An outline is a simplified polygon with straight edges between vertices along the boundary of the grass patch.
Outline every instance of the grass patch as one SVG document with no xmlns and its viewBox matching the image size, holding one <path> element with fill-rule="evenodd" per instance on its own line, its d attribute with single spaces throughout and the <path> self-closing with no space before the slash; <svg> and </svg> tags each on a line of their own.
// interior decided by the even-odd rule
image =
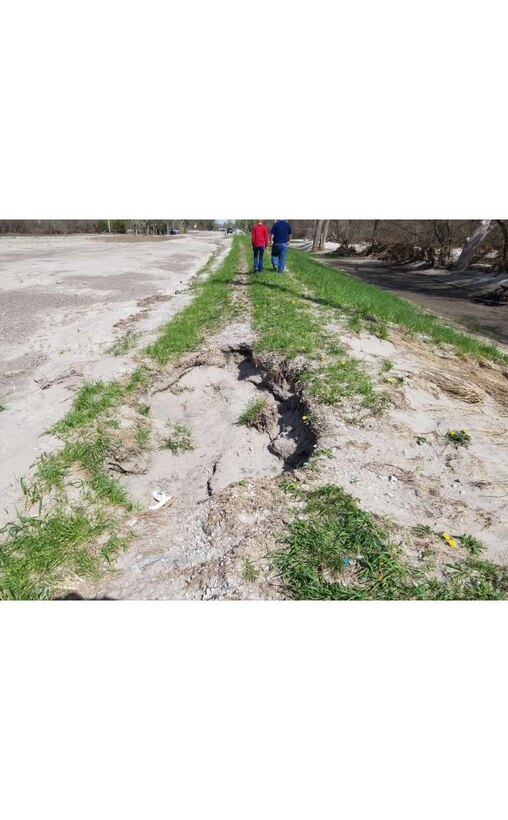
<svg viewBox="0 0 508 820">
<path fill-rule="evenodd" d="M 381 371 L 383 372 L 387 372 L 393 369 L 394 365 L 393 361 L 389 358 L 385 358 L 382 362 L 381 367 Z"/>
<path fill-rule="evenodd" d="M 364 406 L 372 406 L 377 398 L 372 382 L 356 359 L 345 359 L 337 363 L 333 363 L 323 366 L 317 372 L 308 371 L 301 375 L 301 381 L 307 385 L 308 394 L 329 405 L 337 404 L 343 398 L 347 396 L 358 395 L 362 396 Z"/>
<path fill-rule="evenodd" d="M 114 520 L 106 520 L 103 504 L 108 504 L 132 510 L 133 506 L 120 482 L 106 473 L 103 466 L 110 443 L 107 433 L 99 431 L 88 431 L 89 435 L 76 441 L 67 441 L 60 452 L 40 456 L 32 483 L 21 480 L 21 488 L 30 505 L 38 504 L 38 516 L 21 515 L 0 530 L 0 599 L 44 599 L 52 597 L 55 586 L 68 574 L 82 576 L 98 574 L 98 554 L 93 542 L 106 531 L 111 531 L 111 537 L 99 552 L 108 561 L 126 540 L 113 534 Z M 80 492 L 80 500 L 73 510 L 67 492 L 69 481 Z M 49 514 L 42 514 L 43 499 L 48 493 L 54 497 L 55 503 Z M 82 478 L 70 481 L 70 469 L 77 466 L 84 474 Z"/>
<path fill-rule="evenodd" d="M 355 314 L 348 319 L 347 324 L 348 329 L 358 334 L 361 332 L 363 325 L 360 317 Z"/>
<path fill-rule="evenodd" d="M 174 454 L 179 454 L 183 452 L 193 450 L 194 446 L 192 438 L 192 430 L 186 425 L 179 422 L 172 424 L 168 421 L 167 425 L 170 431 L 168 436 L 164 440 L 161 449 L 168 449 Z"/>
<path fill-rule="evenodd" d="M 93 518 L 81 508 L 70 513 L 65 513 L 59 510 L 44 520 L 36 518 L 24 517 L 0 530 L 0 535 L 8 533 L 8 540 L 0 544 L 0 599 L 6 600 L 46 599 L 52 597 L 54 587 L 67 573 L 88 576 L 97 574 L 97 560 L 86 548 L 86 544 L 107 530 L 107 522 L 101 518 Z"/>
<path fill-rule="evenodd" d="M 343 397 L 357 395 L 363 398 L 363 405 L 374 408 L 379 401 L 371 380 L 358 360 L 348 358 L 344 347 L 334 340 L 330 341 L 323 329 L 323 320 L 311 310 L 311 305 L 302 290 L 301 284 L 288 274 L 283 275 L 264 273 L 251 278 L 249 290 L 253 308 L 253 321 L 258 334 L 258 340 L 255 346 L 257 352 L 270 351 L 281 353 L 287 360 L 303 354 L 308 360 L 309 366 L 299 377 L 302 383 L 306 384 L 309 394 L 326 404 L 337 404 Z M 343 358 L 323 365 L 324 354 Z"/>
<path fill-rule="evenodd" d="M 286 478 L 282 478 L 279 483 L 279 485 L 283 492 L 291 496 L 298 497 L 301 493 L 301 491 L 298 482 L 293 479 Z"/>
<path fill-rule="evenodd" d="M 60 455 L 66 470 L 74 464 L 81 466 L 88 474 L 90 487 L 95 494 L 97 500 L 125 507 L 128 510 L 132 510 L 133 506 L 126 491 L 118 480 L 108 475 L 104 470 L 103 465 L 111 445 L 111 439 L 105 431 L 96 431 L 86 437 L 74 442 L 67 442 Z"/>
<path fill-rule="evenodd" d="M 295 599 L 344 600 L 438 600 L 505 599 L 508 595 L 508 569 L 470 556 L 466 560 L 444 567 L 445 580 L 438 580 L 433 572 L 432 561 L 427 557 L 425 566 L 419 567 L 413 566 L 404 558 L 401 547 L 392 543 L 386 530 L 366 511 L 361 509 L 356 500 L 339 487 L 332 485 L 324 485 L 308 493 L 303 514 L 291 523 L 285 547 L 272 555 L 273 567 L 279 572 L 290 596 Z"/>
<path fill-rule="evenodd" d="M 66 472 L 66 466 L 60 453 L 55 453 L 51 454 L 43 453 L 38 462 L 36 473 L 36 478 L 40 484 L 41 490 L 50 492 L 54 489 L 62 489 Z"/>
<path fill-rule="evenodd" d="M 104 504 L 133 510 L 133 505 L 120 481 L 108 474 L 104 466 L 112 443 L 111 428 L 120 426 L 110 414 L 121 402 L 141 389 L 149 379 L 146 368 L 138 367 L 128 378 L 110 382 L 100 380 L 84 384 L 76 393 L 71 410 L 49 431 L 63 440 L 61 451 L 40 456 L 31 480 L 20 479 L 20 483 L 28 508 L 38 505 L 38 516 L 20 515 L 0 531 L 0 598 L 50 598 L 56 584 L 68 573 L 83 575 L 97 572 L 97 558 L 92 551 L 94 540 L 107 529 L 113 529 L 113 522 L 106 524 Z M 109 561 L 124 540 L 113 534 L 99 553 Z M 51 495 L 51 511 L 46 513 L 45 497 Z"/>
<path fill-rule="evenodd" d="M 50 432 L 61 435 L 71 430 L 87 427 L 105 411 L 116 408 L 126 396 L 134 392 L 145 384 L 148 378 L 145 368 L 137 368 L 127 380 L 106 382 L 99 380 L 86 383 L 80 387 L 75 396 L 72 408 L 66 416 L 54 425 Z"/>
<path fill-rule="evenodd" d="M 109 353 L 115 356 L 119 356 L 125 354 L 135 346 L 141 335 L 140 333 L 129 330 L 123 338 L 111 346 L 107 351 Z"/>
<path fill-rule="evenodd" d="M 508 363 L 508 356 L 504 354 L 493 344 L 488 344 L 467 333 L 446 325 L 441 318 L 374 285 L 363 282 L 341 271 L 321 263 L 302 252 L 292 250 L 288 251 L 288 262 L 292 272 L 302 284 L 311 291 L 318 304 L 338 309 L 357 317 L 373 317 L 382 327 L 377 329 L 377 334 L 384 338 L 383 326 L 392 323 L 400 326 L 411 332 L 421 333 L 429 337 L 438 344 L 448 344 L 454 347 L 459 354 L 467 354 L 500 362 Z"/>
<path fill-rule="evenodd" d="M 6 406 L 2 403 L 0 403 L 0 412 L 2 412 L 6 410 Z"/>
<path fill-rule="evenodd" d="M 289 276 L 265 272 L 251 277 L 249 290 L 253 311 L 253 322 L 259 336 L 255 346 L 257 352 L 267 351 L 276 352 L 290 359 L 300 354 L 312 355 L 325 345 L 326 339 L 318 319 L 311 314 L 309 307 L 301 298 L 301 288 Z M 242 239 L 245 249 L 248 249 L 249 241 L 246 237 Z"/>
<path fill-rule="evenodd" d="M 249 582 L 253 582 L 256 581 L 260 574 L 260 570 L 253 562 L 250 558 L 245 558 L 243 564 L 243 570 L 242 575 L 243 579 Z"/>
<path fill-rule="evenodd" d="M 88 486 L 93 493 L 97 502 L 104 502 L 123 507 L 128 510 L 132 510 L 133 506 L 126 491 L 117 479 L 108 475 L 104 469 L 104 463 L 111 446 L 110 434 L 104 430 L 95 430 L 83 435 L 76 441 L 66 441 L 62 450 L 50 455 L 44 453 L 38 462 L 33 481 L 30 485 L 22 479 L 21 484 L 24 494 L 32 504 L 40 503 L 45 493 L 63 492 L 65 480 L 69 475 L 70 468 L 76 466 L 86 473 L 80 483 Z"/>
<path fill-rule="evenodd" d="M 135 431 L 135 439 L 137 444 L 140 449 L 146 448 L 149 438 L 149 430 L 144 425 L 138 424 Z"/>
<path fill-rule="evenodd" d="M 481 554 L 485 549 L 484 544 L 478 539 L 470 535 L 464 534 L 459 537 L 461 546 L 465 548 L 472 556 L 476 556 Z"/>
<path fill-rule="evenodd" d="M 447 432 L 445 436 L 446 440 L 450 443 L 454 444 L 456 447 L 461 446 L 468 447 L 471 441 L 470 435 L 464 430 L 458 430 L 452 429 Z"/>
<path fill-rule="evenodd" d="M 433 530 L 429 525 L 417 524 L 411 530 L 413 534 L 417 537 L 424 537 L 429 536 L 433 534 Z"/>
<path fill-rule="evenodd" d="M 146 348 L 146 353 L 161 364 L 165 364 L 171 359 L 185 352 L 197 349 L 204 339 L 206 333 L 214 329 L 232 313 L 230 286 L 239 265 L 241 252 L 240 237 L 234 237 L 231 251 L 216 272 L 211 273 L 203 283 L 198 283 L 196 287 L 196 296 L 188 306 L 178 313 L 163 327 L 157 340 Z"/>
<path fill-rule="evenodd" d="M 101 549 L 101 555 L 108 563 L 112 563 L 113 558 L 121 551 L 126 549 L 132 537 L 132 534 L 124 536 L 112 535 Z"/>
<path fill-rule="evenodd" d="M 262 413 L 266 406 L 267 402 L 265 398 L 258 398 L 252 400 L 238 418 L 237 424 L 254 428 L 259 421 Z"/>
</svg>

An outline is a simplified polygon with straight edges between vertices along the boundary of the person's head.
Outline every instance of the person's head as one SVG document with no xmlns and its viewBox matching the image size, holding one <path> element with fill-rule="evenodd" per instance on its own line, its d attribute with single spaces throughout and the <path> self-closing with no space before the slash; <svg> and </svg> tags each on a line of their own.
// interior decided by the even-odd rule
<svg viewBox="0 0 508 820">
<path fill-rule="evenodd" d="M 263 223 L 263 220 L 259 220 L 256 222 L 260 225 L 264 224 Z"/>
</svg>

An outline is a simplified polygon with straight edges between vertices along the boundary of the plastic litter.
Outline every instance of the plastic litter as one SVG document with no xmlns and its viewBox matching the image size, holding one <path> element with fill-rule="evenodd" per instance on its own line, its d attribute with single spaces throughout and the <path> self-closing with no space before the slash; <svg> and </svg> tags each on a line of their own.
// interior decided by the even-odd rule
<svg viewBox="0 0 508 820">
<path fill-rule="evenodd" d="M 165 506 L 168 506 L 172 504 L 176 501 L 176 497 L 172 496 L 167 496 L 161 490 L 157 490 L 153 492 L 153 497 L 157 503 L 155 505 L 151 505 L 148 509 L 153 511 L 160 509 Z"/>
</svg>

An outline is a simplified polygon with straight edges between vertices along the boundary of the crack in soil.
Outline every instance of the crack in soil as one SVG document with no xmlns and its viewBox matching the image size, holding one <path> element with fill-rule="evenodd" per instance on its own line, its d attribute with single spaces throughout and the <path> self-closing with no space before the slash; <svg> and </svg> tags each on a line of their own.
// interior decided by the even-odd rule
<svg viewBox="0 0 508 820">
<path fill-rule="evenodd" d="M 147 448 L 135 450 L 136 416 L 123 411 L 122 431 L 130 430 L 131 450 L 115 456 L 120 470 L 125 459 L 122 481 L 132 499 L 146 509 L 156 488 L 177 498 L 174 506 L 152 513 L 143 513 L 128 525 L 134 535 L 127 552 L 116 560 L 116 573 L 106 573 L 94 593 L 115 598 L 149 598 L 280 597 L 277 584 L 271 577 L 267 564 L 260 579 L 245 592 L 243 561 L 262 544 L 267 552 L 275 545 L 275 533 L 284 517 L 285 498 L 275 479 L 285 472 L 296 470 L 309 459 L 317 443 L 317 431 L 301 419 L 309 410 L 298 384 L 298 371 L 271 354 L 254 354 L 250 303 L 245 291 L 246 274 L 240 269 L 233 285 L 232 300 L 241 323 L 232 322 L 217 333 L 196 353 L 188 353 L 160 370 L 146 395 L 136 398 L 148 406 L 151 431 Z M 168 437 L 168 425 L 177 423 L 187 426 L 193 446 L 177 454 L 162 445 Z M 266 400 L 263 420 L 258 429 L 238 423 L 241 415 L 253 400 L 261 396 Z M 140 471 L 135 473 L 132 466 L 141 454 Z M 86 591 L 86 583 L 81 582 L 80 591 Z"/>
<path fill-rule="evenodd" d="M 212 483 L 213 478 L 215 475 L 217 469 L 218 461 L 217 459 L 213 464 L 212 468 L 212 472 L 210 477 L 207 482 L 207 489 L 208 495 L 210 498 L 213 494 Z"/>
</svg>

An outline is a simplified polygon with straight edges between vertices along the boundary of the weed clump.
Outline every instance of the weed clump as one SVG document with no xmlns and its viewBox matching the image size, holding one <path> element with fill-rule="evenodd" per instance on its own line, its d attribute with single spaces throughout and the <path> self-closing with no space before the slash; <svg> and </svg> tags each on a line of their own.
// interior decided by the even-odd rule
<svg viewBox="0 0 508 820">
<path fill-rule="evenodd" d="M 186 425 L 180 422 L 176 422 L 173 424 L 168 420 L 167 425 L 169 429 L 169 434 L 164 440 L 160 449 L 168 449 L 174 454 L 179 454 L 183 452 L 193 450 L 195 446 L 193 442 L 191 429 Z"/>
<path fill-rule="evenodd" d="M 461 546 L 465 548 L 472 556 L 476 556 L 480 554 L 485 550 L 485 546 L 480 540 L 473 536 L 465 534 L 459 536 Z"/>
<path fill-rule="evenodd" d="M 411 530 L 413 534 L 417 537 L 425 537 L 433 534 L 433 529 L 428 525 L 418 524 L 413 526 Z"/>
<path fill-rule="evenodd" d="M 115 356 L 119 356 L 124 354 L 134 347 L 141 335 L 141 334 L 129 330 L 122 339 L 113 344 L 107 351 L 109 353 Z"/>
<path fill-rule="evenodd" d="M 260 573 L 259 569 L 250 558 L 245 558 L 243 564 L 243 571 L 242 575 L 243 579 L 249 582 L 254 582 L 259 577 Z"/>
<path fill-rule="evenodd" d="M 508 595 L 508 572 L 506 568 L 474 557 L 479 543 L 473 537 L 462 536 L 462 544 L 470 554 L 442 568 L 442 580 L 436 577 L 432 555 L 427 556 L 425 565 L 415 566 L 403 557 L 401 546 L 391 542 L 387 530 L 368 512 L 360 508 L 356 500 L 341 488 L 334 485 L 323 485 L 307 493 L 304 512 L 291 523 L 285 547 L 271 555 L 274 568 L 279 572 L 290 596 L 297 599 L 342 600 L 434 600 L 505 599 Z M 412 532 L 419 537 L 432 534 L 429 526 L 417 524 Z"/>
<path fill-rule="evenodd" d="M 137 444 L 140 449 L 145 449 L 147 445 L 149 437 L 149 431 L 144 425 L 138 424 L 135 431 L 135 439 Z"/>
<path fill-rule="evenodd" d="M 267 400 L 264 398 L 258 398 L 252 400 L 238 418 L 237 424 L 252 427 L 257 427 L 262 419 L 263 413 L 267 405 Z"/>
<path fill-rule="evenodd" d="M 468 447 L 471 441 L 470 435 L 464 430 L 458 430 L 452 429 L 447 432 L 445 437 L 449 443 L 453 443 L 456 447 L 461 446 Z"/>
</svg>

